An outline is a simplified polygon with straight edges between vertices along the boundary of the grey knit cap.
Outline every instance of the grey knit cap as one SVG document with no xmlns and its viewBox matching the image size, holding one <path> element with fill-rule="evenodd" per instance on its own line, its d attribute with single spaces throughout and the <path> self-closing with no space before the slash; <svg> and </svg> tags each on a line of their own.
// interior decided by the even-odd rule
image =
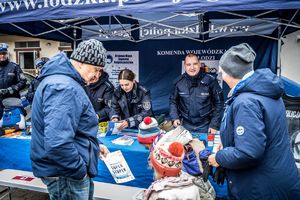
<svg viewBox="0 0 300 200">
<path fill-rule="evenodd" d="M 104 67 L 106 62 L 106 50 L 103 46 L 101 42 L 95 39 L 91 39 L 83 41 L 82 41 L 78 46 L 72 53 L 70 58 L 79 62 L 93 65 L 98 66 Z"/>
<path fill-rule="evenodd" d="M 223 54 L 219 62 L 219 66 L 221 67 L 223 71 L 233 78 L 242 79 L 244 75 L 253 70 L 253 63 L 255 59 L 256 55 L 255 51 L 246 43 L 243 43 L 232 47 Z"/>
</svg>

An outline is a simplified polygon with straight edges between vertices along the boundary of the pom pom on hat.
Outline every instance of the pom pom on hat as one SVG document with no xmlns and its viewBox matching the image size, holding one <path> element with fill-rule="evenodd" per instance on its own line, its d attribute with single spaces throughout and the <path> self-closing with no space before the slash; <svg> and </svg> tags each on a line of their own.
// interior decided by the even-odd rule
<svg viewBox="0 0 300 200">
<path fill-rule="evenodd" d="M 145 120 L 143 120 L 146 125 L 148 125 L 152 123 L 152 121 L 151 117 L 148 116 L 143 119 Z"/>
<path fill-rule="evenodd" d="M 157 122 L 156 119 L 148 116 L 144 118 L 144 119 L 139 125 L 138 137 L 138 141 L 143 144 L 152 144 L 155 139 L 160 133 L 161 132 Z"/>
<path fill-rule="evenodd" d="M 182 166 L 182 162 L 184 155 L 184 148 L 182 144 L 178 142 L 173 142 L 171 143 L 167 142 L 161 144 L 151 152 L 150 156 L 150 160 L 151 164 L 157 172 L 163 176 L 178 176 L 181 170 Z"/>
<path fill-rule="evenodd" d="M 171 154 L 177 157 L 183 156 L 182 155 L 184 151 L 184 148 L 182 144 L 178 142 L 174 142 L 170 144 L 169 149 L 168 149 Z"/>
</svg>

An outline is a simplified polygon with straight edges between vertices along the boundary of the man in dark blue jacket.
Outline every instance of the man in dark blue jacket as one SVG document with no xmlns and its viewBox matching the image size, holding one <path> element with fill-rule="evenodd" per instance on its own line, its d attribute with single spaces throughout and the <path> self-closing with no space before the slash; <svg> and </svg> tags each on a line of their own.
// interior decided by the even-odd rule
<svg viewBox="0 0 300 200">
<path fill-rule="evenodd" d="M 220 61 L 220 70 L 224 81 L 228 84 L 231 89 L 222 121 L 220 132 L 223 146 L 224 147 L 215 154 L 209 156 L 208 160 L 210 164 L 216 167 L 220 166 L 226 169 L 228 180 L 228 186 L 230 199 L 252 200 L 257 199 L 283 200 L 288 199 L 300 199 L 300 177 L 289 145 L 287 122 L 285 108 L 281 96 L 283 93 L 283 85 L 278 77 L 272 73 L 270 69 L 259 69 L 253 72 L 253 64 L 256 54 L 249 45 L 244 43 L 230 48 L 222 57 Z"/>
<path fill-rule="evenodd" d="M 211 75 L 200 70 L 200 63 L 197 56 L 194 54 L 188 54 L 184 60 L 185 73 L 180 76 L 175 80 L 172 93 L 170 97 L 170 116 L 173 122 L 173 126 L 183 125 L 187 129 L 194 132 L 215 133 L 219 130 L 223 105 L 223 93 L 215 76 Z"/>
<path fill-rule="evenodd" d="M 89 97 L 98 116 L 99 123 L 100 122 L 108 121 L 110 120 L 109 116 L 111 104 L 111 101 L 114 90 L 114 86 L 113 85 L 109 80 L 109 75 L 105 72 L 102 70 L 98 81 L 89 85 L 87 88 L 87 92 Z"/>
<path fill-rule="evenodd" d="M 2 100 L 9 97 L 13 97 L 20 98 L 20 96 L 19 92 L 26 87 L 26 79 L 20 67 L 15 63 L 9 61 L 8 56 L 8 45 L 5 43 L 0 43 L 0 119 L 2 118 L 3 112 L 3 107 Z"/>
<path fill-rule="evenodd" d="M 99 145 L 97 139 L 98 121 L 97 116 L 91 103 L 84 89 L 84 86 L 94 82 L 99 78 L 100 72 L 103 68 L 105 64 L 106 52 L 101 42 L 93 39 L 81 42 L 71 55 L 71 60 L 68 59 L 64 53 L 60 53 L 47 62 L 39 76 L 40 84 L 36 91 L 32 109 L 32 132 L 31 151 L 32 169 L 35 176 L 40 177 L 47 186 L 50 195 L 50 199 L 93 199 L 93 183 L 92 178 L 96 176 L 98 172 L 97 166 L 99 153 L 102 153 L 105 157 L 108 152 L 107 148 L 103 145 Z"/>
</svg>

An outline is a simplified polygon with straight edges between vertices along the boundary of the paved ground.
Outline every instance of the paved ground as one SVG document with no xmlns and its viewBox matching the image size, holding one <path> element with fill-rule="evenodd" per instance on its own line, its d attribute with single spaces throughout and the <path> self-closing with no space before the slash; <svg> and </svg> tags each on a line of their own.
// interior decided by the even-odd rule
<svg viewBox="0 0 300 200">
<path fill-rule="evenodd" d="M 16 189 L 12 189 L 12 200 L 49 200 L 49 198 L 48 194 L 38 192 L 28 191 L 30 190 Z M 2 186 L 1 186 L 0 187 L 0 193 L 6 188 Z M 2 200 L 9 200 L 8 196 L 7 196 Z M 1 193 L 0 197 L 0 199 L 2 195 Z"/>
</svg>

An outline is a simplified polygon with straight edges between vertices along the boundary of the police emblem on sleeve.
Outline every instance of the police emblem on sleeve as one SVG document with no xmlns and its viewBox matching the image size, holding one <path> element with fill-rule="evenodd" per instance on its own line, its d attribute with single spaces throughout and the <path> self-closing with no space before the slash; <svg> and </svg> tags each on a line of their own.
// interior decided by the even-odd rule
<svg viewBox="0 0 300 200">
<path fill-rule="evenodd" d="M 244 133 L 244 127 L 242 126 L 238 126 L 236 129 L 237 136 L 238 135 L 243 135 Z"/>
<path fill-rule="evenodd" d="M 144 103 L 142 104 L 144 109 L 146 110 L 150 110 L 151 109 L 151 105 L 150 101 L 144 101 L 146 102 L 142 102 Z"/>
</svg>

